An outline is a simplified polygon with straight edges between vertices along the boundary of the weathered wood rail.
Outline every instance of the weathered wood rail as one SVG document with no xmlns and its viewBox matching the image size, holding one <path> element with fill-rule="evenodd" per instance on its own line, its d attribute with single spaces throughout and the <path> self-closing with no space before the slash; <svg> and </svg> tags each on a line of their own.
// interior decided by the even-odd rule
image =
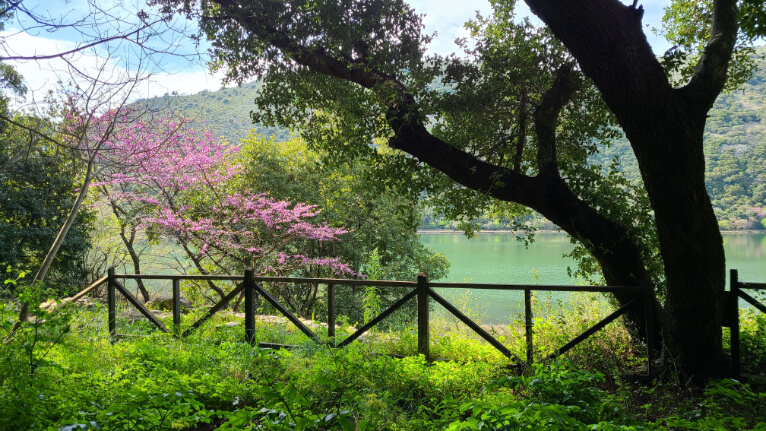
<svg viewBox="0 0 766 431">
<path fill-rule="evenodd" d="M 749 290 L 766 290 L 766 283 L 758 283 L 740 282 L 738 276 L 738 271 L 733 269 L 730 272 L 730 290 L 725 293 L 725 302 L 723 326 L 730 328 L 730 362 L 732 377 L 739 378 L 741 374 L 740 328 L 739 321 L 739 298 L 743 299 L 759 311 L 766 313 L 766 306 L 758 301 L 746 292 Z"/>
<path fill-rule="evenodd" d="M 417 300 L 417 352 L 431 360 L 429 317 L 431 300 L 441 305 L 495 348 L 518 365 L 527 365 L 533 361 L 533 319 L 531 305 L 531 292 L 536 291 L 613 293 L 618 292 L 636 294 L 635 298 L 547 356 L 548 360 L 562 355 L 619 317 L 631 311 L 645 314 L 647 341 L 647 368 L 651 375 L 658 340 L 653 338 L 654 330 L 651 316 L 655 293 L 649 289 L 638 287 L 531 285 L 431 282 L 425 274 L 418 275 L 417 281 L 394 281 L 285 277 L 255 277 L 252 270 L 246 270 L 243 276 L 217 275 L 183 275 L 117 274 L 110 268 L 107 275 L 79 293 L 78 298 L 102 283 L 107 282 L 108 326 L 111 334 L 116 336 L 116 292 L 121 293 L 127 301 L 159 329 L 165 332 L 171 331 L 121 283 L 118 279 L 168 280 L 172 281 L 173 303 L 173 332 L 180 336 L 187 336 L 244 291 L 245 338 L 250 344 L 255 341 L 255 316 L 254 299 L 256 293 L 260 295 L 308 337 L 318 343 L 322 342 L 318 336 L 265 289 L 262 284 L 274 282 L 302 284 L 323 284 L 327 286 L 327 320 L 329 345 L 339 348 L 350 344 L 413 298 Z M 436 292 L 434 288 L 451 289 L 457 288 L 502 291 L 523 291 L 525 300 L 524 314 L 525 318 L 526 359 L 522 360 L 475 322 Z M 374 286 L 380 288 L 407 288 L 411 290 L 376 317 L 340 342 L 336 341 L 336 308 L 335 293 L 338 286 Z M 181 334 L 180 280 L 203 281 L 234 281 L 237 286 Z M 264 347 L 275 347 L 275 344 L 261 343 Z"/>
</svg>

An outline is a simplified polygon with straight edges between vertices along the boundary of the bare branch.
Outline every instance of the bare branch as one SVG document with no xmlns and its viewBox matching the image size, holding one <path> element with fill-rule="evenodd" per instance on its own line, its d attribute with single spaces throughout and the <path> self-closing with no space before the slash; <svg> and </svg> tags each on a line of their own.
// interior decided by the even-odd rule
<svg viewBox="0 0 766 431">
<path fill-rule="evenodd" d="M 68 51 L 54 54 L 44 55 L 20 56 L 0 56 L 0 61 L 12 61 L 16 60 L 20 61 L 27 60 L 45 60 L 57 58 L 64 58 L 70 55 L 81 52 L 90 48 L 117 40 L 129 40 L 129 37 L 136 35 L 148 28 L 161 21 L 159 20 L 144 26 L 129 33 L 106 38 L 95 41 Z M 67 63 L 71 65 L 71 63 L 67 61 Z"/>
</svg>

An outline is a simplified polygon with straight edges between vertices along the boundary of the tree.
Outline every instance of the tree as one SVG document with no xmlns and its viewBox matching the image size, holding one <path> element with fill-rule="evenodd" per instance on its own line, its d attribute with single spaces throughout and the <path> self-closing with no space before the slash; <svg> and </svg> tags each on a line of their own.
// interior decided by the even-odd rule
<svg viewBox="0 0 766 431">
<path fill-rule="evenodd" d="M 25 133 L 15 128 L 9 128 L 2 132 L 0 151 L 0 204 L 0 265 L 3 269 L 0 282 L 6 279 L 5 270 L 8 265 L 17 271 L 39 267 L 50 246 L 50 241 L 56 234 L 71 207 L 80 167 L 68 157 L 64 156 L 62 148 L 40 142 L 39 136 L 31 133 Z M 52 276 L 50 282 L 59 292 L 66 293 L 82 282 L 84 277 L 83 256 L 89 244 L 89 230 L 93 215 L 87 210 L 78 214 L 74 228 L 63 244 L 60 252 L 52 265 Z M 39 130 L 46 129 L 45 119 L 17 116 L 14 120 Z"/>
<path fill-rule="evenodd" d="M 633 202 L 625 199 L 616 214 L 604 210 L 587 195 L 592 184 L 587 175 L 570 175 L 559 155 L 566 146 L 566 112 L 586 105 L 571 103 L 582 83 L 581 74 L 590 80 L 632 145 L 654 216 L 659 253 L 666 282 L 662 320 L 664 341 L 681 369 L 687 375 L 719 374 L 723 359 L 721 327 L 725 270 L 722 241 L 704 182 L 703 132 L 706 114 L 725 85 L 729 61 L 737 36 L 737 9 L 735 0 L 715 0 L 711 7 L 710 36 L 691 77 L 683 87 L 673 88 L 648 44 L 641 25 L 643 7 L 607 0 L 564 2 L 553 0 L 526 0 L 529 6 L 567 50 L 563 61 L 541 70 L 548 82 L 534 109 L 535 138 L 520 139 L 522 167 L 509 163 L 515 157 L 481 151 L 495 142 L 455 140 L 432 125 L 450 120 L 431 103 L 431 82 L 441 74 L 442 60 L 422 55 L 429 37 L 422 34 L 421 17 L 401 1 L 248 2 L 233 0 L 202 2 L 198 11 L 191 1 L 161 0 L 166 12 L 180 11 L 197 18 L 212 44 L 217 66 L 226 70 L 229 79 L 240 81 L 255 76 L 267 80 L 253 119 L 308 127 L 307 137 L 322 136 L 342 150 L 344 142 L 361 142 L 352 151 L 375 153 L 371 137 L 386 137 L 388 145 L 411 155 L 465 187 L 503 201 L 514 202 L 536 210 L 578 240 L 598 262 L 607 283 L 614 285 L 654 285 L 640 239 L 631 234 L 625 209 Z M 501 43 L 514 37 L 510 34 L 513 2 L 494 2 L 499 34 L 486 34 Z M 519 116 L 510 114 L 496 123 L 498 129 L 511 129 Z M 605 124 L 579 120 L 586 137 Z M 483 72 L 499 73 L 479 63 L 474 65 L 477 81 L 489 79 Z M 504 71 L 514 72 L 513 52 L 509 52 Z M 569 142 L 587 153 L 588 139 Z M 334 113 L 334 121 L 321 121 L 324 110 Z M 524 170 L 524 156 L 534 161 Z M 472 108 L 487 106 L 478 98 Z M 569 55 L 576 65 L 565 63 Z M 622 303 L 628 297 L 616 295 Z"/>
<path fill-rule="evenodd" d="M 166 21 L 160 19 L 150 22 L 146 11 L 126 11 L 121 3 L 104 8 L 90 0 L 80 9 L 71 10 L 57 17 L 47 12 L 43 14 L 29 8 L 22 2 L 0 1 L 0 23 L 12 20 L 24 32 L 48 31 L 54 33 L 59 30 L 79 35 L 82 39 L 75 48 L 67 51 L 41 54 L 18 53 L 6 34 L 0 37 L 0 61 L 43 61 L 53 59 L 63 61 L 64 66 L 57 70 L 63 88 L 57 93 L 50 92 L 40 104 L 34 103 L 28 110 L 40 117 L 49 118 L 54 130 L 33 129 L 6 112 L 0 112 L 0 118 L 5 126 L 16 127 L 36 135 L 48 143 L 72 150 L 84 161 L 84 172 L 81 186 L 70 210 L 34 277 L 33 283 L 43 281 L 78 214 L 93 179 L 99 169 L 95 164 L 100 151 L 117 124 L 105 124 L 105 118 L 118 119 L 124 117 L 123 109 L 139 83 L 146 80 L 158 66 L 158 56 L 175 54 L 173 30 Z M 22 85 L 13 80 L 20 78 L 10 66 L 1 64 L 3 87 Z M 50 118 L 54 113 L 47 108 L 57 102 L 67 106 L 66 112 L 78 118 Z M 29 313 L 27 304 L 23 302 L 19 317 L 19 323 L 26 321 Z M 76 64 L 85 54 L 92 54 L 92 64 Z M 111 62 L 122 57 L 122 69 Z M 94 141 L 92 133 L 100 134 Z M 65 100 L 55 99 L 57 94 Z M 77 128 L 72 128 L 73 119 Z"/>
<path fill-rule="evenodd" d="M 419 242 L 417 231 L 419 220 L 418 196 L 401 195 L 397 190 L 403 187 L 377 174 L 374 162 L 360 158 L 351 163 L 339 163 L 323 151 L 310 148 L 304 140 L 294 137 L 288 140 L 278 141 L 251 134 L 242 144 L 237 157 L 243 167 L 239 189 L 265 193 L 272 198 L 297 200 L 315 205 L 323 210 L 315 219 L 348 230 L 339 240 L 328 244 L 305 244 L 302 255 L 338 257 L 355 272 L 375 279 L 414 280 L 419 272 L 427 272 L 432 280 L 445 276 L 449 264 L 444 256 L 428 250 Z M 338 293 L 337 309 L 353 321 L 363 321 L 364 312 L 363 299 L 366 293 L 352 289 L 340 289 Z M 383 309 L 401 298 L 402 291 L 390 289 L 380 290 L 375 295 Z M 321 268 L 305 267 L 297 274 L 309 277 L 321 277 Z M 381 152 L 381 159 L 401 157 L 391 150 Z M 379 187 L 378 183 L 387 183 L 386 188 Z M 406 309 L 414 315 L 414 303 L 412 309 Z"/>
<path fill-rule="evenodd" d="M 130 202 L 137 211 L 117 211 L 125 216 L 139 217 L 142 221 L 126 220 L 127 224 L 149 231 L 149 235 L 162 237 L 177 242 L 199 273 L 240 274 L 246 267 L 253 267 L 258 275 L 288 276 L 300 268 L 311 266 L 324 269 L 324 275 L 353 273 L 339 258 L 324 255 L 314 256 L 303 252 L 306 248 L 303 243 L 324 243 L 336 240 L 346 230 L 313 221 L 319 212 L 315 206 L 278 200 L 246 189 L 238 191 L 236 178 L 243 169 L 234 159 L 238 149 L 208 133 L 198 133 L 170 117 L 150 123 L 135 122 L 133 128 L 115 136 L 114 148 L 124 149 L 117 154 L 129 154 L 133 168 L 111 176 L 100 184 L 112 205 L 123 209 Z M 210 287 L 223 298 L 226 292 L 211 282 Z M 293 303 L 294 308 L 306 314 L 311 312 Z M 279 292 L 288 302 L 294 302 L 292 296 Z"/>
</svg>

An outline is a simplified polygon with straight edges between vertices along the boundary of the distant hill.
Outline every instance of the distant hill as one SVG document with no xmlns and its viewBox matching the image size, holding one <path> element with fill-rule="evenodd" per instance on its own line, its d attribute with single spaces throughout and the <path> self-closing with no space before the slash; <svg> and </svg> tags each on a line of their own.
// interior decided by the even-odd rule
<svg viewBox="0 0 766 431">
<path fill-rule="evenodd" d="M 226 88 L 222 87 L 219 91 L 205 91 L 192 95 L 180 95 L 167 93 L 163 96 L 140 100 L 137 104 L 153 110 L 167 110 L 179 113 L 182 117 L 195 119 L 194 126 L 201 129 L 207 129 L 224 138 L 233 144 L 238 144 L 240 140 L 244 139 L 251 130 L 255 129 L 259 133 L 269 136 L 273 135 L 278 139 L 286 139 L 290 136 L 289 131 L 282 128 L 274 128 L 258 126 L 253 124 L 249 114 L 254 108 L 254 98 L 262 83 L 247 83 L 240 87 Z"/>
<path fill-rule="evenodd" d="M 729 229 L 763 229 L 766 215 L 766 59 L 766 47 L 759 47 L 757 51 L 757 69 L 742 91 L 721 95 L 710 113 L 705 139 L 708 189 L 722 228 Z M 270 128 L 253 125 L 249 115 L 254 108 L 254 99 L 261 83 L 250 83 L 236 88 L 223 88 L 217 91 L 203 91 L 194 95 L 176 95 L 172 94 L 143 100 L 138 103 L 153 109 L 169 109 L 189 118 L 196 118 L 197 127 L 206 128 L 236 144 L 253 129 L 262 134 L 280 139 L 288 139 L 289 131 L 279 128 Z M 640 179 L 637 163 L 626 140 L 622 140 L 603 150 L 599 155 L 593 158 L 594 163 L 604 164 L 616 156 L 620 157 L 623 171 L 632 179 Z"/>
</svg>

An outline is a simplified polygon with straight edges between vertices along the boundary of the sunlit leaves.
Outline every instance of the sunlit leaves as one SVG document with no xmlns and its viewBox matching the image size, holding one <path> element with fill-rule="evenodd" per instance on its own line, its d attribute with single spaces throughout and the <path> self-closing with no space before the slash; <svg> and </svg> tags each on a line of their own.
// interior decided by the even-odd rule
<svg viewBox="0 0 766 431">
<path fill-rule="evenodd" d="M 709 40 L 713 16 L 712 12 L 713 0 L 674 0 L 665 10 L 663 21 L 662 32 L 675 45 L 664 54 L 661 61 L 667 73 L 675 86 L 685 85 L 693 74 L 700 56 Z M 749 79 L 755 69 L 753 44 L 766 35 L 766 10 L 761 0 L 740 0 L 738 4 L 740 30 L 729 67 L 728 78 L 725 89 L 729 91 L 741 89 L 743 84 Z"/>
</svg>

